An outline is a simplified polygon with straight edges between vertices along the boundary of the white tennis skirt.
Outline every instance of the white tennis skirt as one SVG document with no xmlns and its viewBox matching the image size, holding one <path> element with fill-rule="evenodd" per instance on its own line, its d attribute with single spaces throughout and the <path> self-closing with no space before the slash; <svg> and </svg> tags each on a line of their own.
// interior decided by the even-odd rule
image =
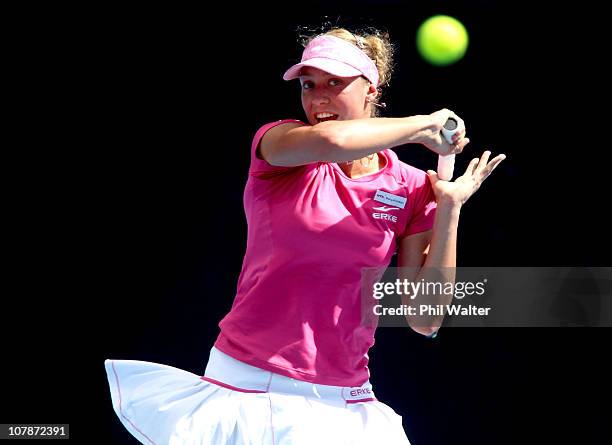
<svg viewBox="0 0 612 445">
<path fill-rule="evenodd" d="M 126 360 L 106 360 L 105 364 L 114 410 L 126 429 L 144 445 L 337 445 L 409 445 L 400 417 L 388 406 L 376 400 L 369 381 L 360 387 L 343 387 L 308 383 L 257 368 L 239 361 L 212 347 L 204 377 L 169 366 L 150 362 Z"/>
</svg>

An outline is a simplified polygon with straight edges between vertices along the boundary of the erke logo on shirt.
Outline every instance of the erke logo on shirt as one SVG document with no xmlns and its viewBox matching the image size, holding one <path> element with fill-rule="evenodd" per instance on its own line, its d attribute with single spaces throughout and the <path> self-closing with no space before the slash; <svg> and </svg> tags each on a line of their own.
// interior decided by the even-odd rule
<svg viewBox="0 0 612 445">
<path fill-rule="evenodd" d="M 404 209 L 407 199 L 407 198 L 395 195 L 384 191 L 378 190 L 375 195 L 374 200 L 380 202 L 394 206 L 394 207 L 381 206 L 377 207 L 373 207 L 373 210 L 377 210 L 380 212 L 387 212 L 395 210 Z M 376 219 L 388 220 L 393 222 L 397 222 L 397 216 L 386 213 L 373 213 L 372 216 Z"/>
</svg>

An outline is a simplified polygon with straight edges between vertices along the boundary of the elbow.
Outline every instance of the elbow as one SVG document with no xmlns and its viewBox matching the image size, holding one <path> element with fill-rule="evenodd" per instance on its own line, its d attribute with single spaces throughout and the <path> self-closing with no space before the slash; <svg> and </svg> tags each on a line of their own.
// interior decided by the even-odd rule
<svg viewBox="0 0 612 445">
<path fill-rule="evenodd" d="M 435 338 L 437 335 L 439 328 L 434 326 L 411 326 L 412 330 L 426 337 L 431 338 Z"/>
<path fill-rule="evenodd" d="M 405 318 L 408 325 L 413 331 L 426 337 L 435 338 L 442 324 L 443 319 L 435 317 L 427 317 L 423 315 L 418 315 L 414 314 L 406 315 Z M 410 307 L 415 309 L 415 306 Z"/>
</svg>

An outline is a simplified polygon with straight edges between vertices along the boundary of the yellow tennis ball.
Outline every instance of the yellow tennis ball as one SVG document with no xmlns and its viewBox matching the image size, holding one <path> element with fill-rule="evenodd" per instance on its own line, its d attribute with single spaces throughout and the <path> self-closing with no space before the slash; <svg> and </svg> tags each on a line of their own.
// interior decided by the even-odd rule
<svg viewBox="0 0 612 445">
<path fill-rule="evenodd" d="M 444 15 L 437 15 L 429 18 L 423 22 L 417 31 L 416 43 L 418 51 L 425 60 L 434 65 L 439 66 L 449 65 L 458 61 L 463 57 L 467 49 L 469 39 L 467 31 L 461 22 L 452 17 Z"/>
</svg>

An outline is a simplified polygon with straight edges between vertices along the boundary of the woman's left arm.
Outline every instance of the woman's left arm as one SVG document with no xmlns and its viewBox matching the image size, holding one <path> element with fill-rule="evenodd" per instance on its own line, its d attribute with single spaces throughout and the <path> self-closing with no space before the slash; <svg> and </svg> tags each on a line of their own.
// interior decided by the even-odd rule
<svg viewBox="0 0 612 445">
<path fill-rule="evenodd" d="M 460 212 L 463 205 L 478 189 L 482 183 L 505 158 L 502 153 L 489 161 L 491 152 L 485 151 L 480 159 L 474 158 L 468 166 L 464 174 L 452 182 L 440 180 L 435 172 L 431 170 L 427 172 L 436 197 L 437 207 L 433 229 L 428 231 L 408 236 L 400 240 L 399 245 L 398 263 L 400 279 L 415 282 L 430 282 L 455 283 L 457 232 Z M 409 324 L 413 330 L 427 336 L 433 336 L 442 324 L 444 315 L 426 315 L 406 316 Z M 422 296 L 418 299 L 414 296 L 402 296 L 402 303 L 414 307 L 418 315 L 419 304 L 440 305 L 451 305 L 453 295 L 442 293 Z"/>
</svg>

